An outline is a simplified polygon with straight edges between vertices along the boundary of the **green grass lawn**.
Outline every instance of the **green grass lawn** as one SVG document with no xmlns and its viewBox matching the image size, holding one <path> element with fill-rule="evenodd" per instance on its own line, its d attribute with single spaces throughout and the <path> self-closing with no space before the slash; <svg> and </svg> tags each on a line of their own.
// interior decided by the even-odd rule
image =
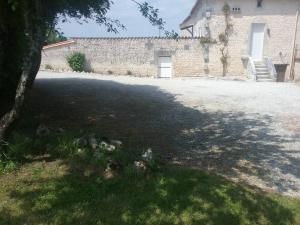
<svg viewBox="0 0 300 225">
<path fill-rule="evenodd" d="M 139 224 L 144 225 L 151 224 L 155 225 L 162 224 L 220 224 L 224 225 L 247 224 L 300 224 L 300 200 L 293 199 L 272 194 L 264 194 L 251 188 L 238 185 L 219 177 L 196 170 L 173 167 L 166 167 L 153 174 L 147 175 L 125 172 L 111 179 L 104 179 L 100 174 L 81 171 L 58 160 L 47 162 L 38 161 L 25 164 L 19 171 L 0 176 L 0 225 L 10 225 L 26 224 L 30 225 L 53 224 L 61 225 L 76 224 L 120 225 L 125 224 L 132 225 Z"/>
</svg>

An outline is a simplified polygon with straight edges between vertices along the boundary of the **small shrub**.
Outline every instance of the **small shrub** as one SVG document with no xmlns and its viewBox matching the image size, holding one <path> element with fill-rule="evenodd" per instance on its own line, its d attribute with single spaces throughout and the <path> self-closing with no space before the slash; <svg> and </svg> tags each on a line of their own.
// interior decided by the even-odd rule
<svg viewBox="0 0 300 225">
<path fill-rule="evenodd" d="M 113 73 L 113 71 L 109 70 L 107 71 L 109 75 L 112 75 Z"/>
<path fill-rule="evenodd" d="M 0 174 L 3 173 L 9 173 L 14 171 L 17 170 L 26 159 L 26 155 L 27 156 L 32 153 L 32 139 L 29 138 L 21 134 L 17 133 L 13 133 L 9 138 L 7 142 L 0 143 L 4 145 L 4 149 L 0 153 Z"/>
<path fill-rule="evenodd" d="M 69 65 L 73 71 L 80 72 L 84 71 L 85 65 L 85 55 L 82 53 L 76 52 L 72 54 L 67 58 L 67 61 Z"/>
<path fill-rule="evenodd" d="M 127 72 L 127 75 L 132 75 L 133 74 L 129 69 Z"/>
<path fill-rule="evenodd" d="M 55 152 L 58 156 L 65 158 L 70 157 L 72 158 L 77 152 L 77 147 L 73 140 L 69 137 L 63 136 L 57 138 L 57 144 Z"/>
<path fill-rule="evenodd" d="M 226 3 L 223 7 L 223 11 L 225 15 L 228 15 L 229 14 L 231 10 L 230 6 Z"/>
<path fill-rule="evenodd" d="M 156 156 L 154 157 L 151 148 L 142 153 L 123 149 L 121 141 L 115 140 L 110 140 L 105 137 L 99 137 L 95 134 L 88 134 L 78 138 L 62 136 L 57 138 L 57 144 L 55 148 L 55 154 L 59 157 L 65 158 L 70 160 L 69 162 L 85 167 L 90 167 L 92 172 L 98 171 L 102 171 L 104 176 L 109 175 L 111 171 L 115 174 L 121 174 L 124 168 L 128 168 L 129 172 L 133 170 L 138 170 L 134 173 L 148 174 L 157 171 L 159 168 L 159 163 Z M 143 166 L 143 168 L 136 165 L 139 161 Z"/>
<path fill-rule="evenodd" d="M 50 64 L 46 64 L 45 67 L 46 70 L 53 70 L 53 68 Z"/>
<path fill-rule="evenodd" d="M 11 159 L 19 161 L 24 159 L 26 155 L 32 153 L 32 140 L 29 138 L 21 134 L 17 133 L 13 133 L 8 142 L 6 155 Z"/>
<path fill-rule="evenodd" d="M 0 159 L 0 174 L 3 174 L 12 172 L 17 170 L 18 168 L 19 170 L 20 165 L 19 163 L 11 160 L 8 160 Z"/>
</svg>

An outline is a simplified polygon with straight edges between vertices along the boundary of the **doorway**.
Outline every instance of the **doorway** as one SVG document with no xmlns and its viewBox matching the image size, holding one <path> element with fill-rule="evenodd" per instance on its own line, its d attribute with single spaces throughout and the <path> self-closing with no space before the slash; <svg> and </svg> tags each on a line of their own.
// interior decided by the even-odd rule
<svg viewBox="0 0 300 225">
<path fill-rule="evenodd" d="M 159 77 L 162 78 L 171 78 L 172 76 L 172 61 L 170 56 L 163 56 L 159 57 Z"/>
<path fill-rule="evenodd" d="M 264 40 L 265 28 L 265 24 L 255 23 L 253 25 L 252 23 L 251 34 L 251 39 L 250 54 L 253 60 L 256 61 L 262 61 L 263 59 Z"/>
</svg>

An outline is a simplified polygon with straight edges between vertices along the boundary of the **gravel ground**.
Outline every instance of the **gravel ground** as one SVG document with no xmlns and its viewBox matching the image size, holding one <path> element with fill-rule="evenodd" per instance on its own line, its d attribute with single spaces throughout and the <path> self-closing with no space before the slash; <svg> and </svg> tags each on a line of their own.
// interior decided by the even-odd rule
<svg viewBox="0 0 300 225">
<path fill-rule="evenodd" d="M 36 119 L 68 128 L 97 128 L 102 135 L 123 140 L 127 148 L 142 149 L 149 147 L 171 161 L 216 172 L 236 181 L 242 181 L 269 191 L 277 191 L 287 195 L 300 196 L 300 86 L 293 83 L 258 83 L 250 81 L 239 81 L 203 78 L 195 79 L 190 78 L 169 80 L 165 79 L 137 78 L 121 76 L 104 76 L 88 74 L 40 72 L 37 79 L 27 107 Z"/>
</svg>

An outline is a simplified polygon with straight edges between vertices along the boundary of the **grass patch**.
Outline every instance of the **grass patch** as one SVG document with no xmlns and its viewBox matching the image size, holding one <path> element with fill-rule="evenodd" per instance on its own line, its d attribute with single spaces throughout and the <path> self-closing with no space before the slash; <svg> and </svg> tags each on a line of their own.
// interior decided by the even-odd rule
<svg viewBox="0 0 300 225">
<path fill-rule="evenodd" d="M 242 224 L 267 224 L 300 225 L 300 200 L 281 196 L 276 194 L 269 194 L 263 193 L 247 186 L 238 185 L 223 178 L 196 170 L 166 165 L 162 167 L 149 163 L 150 170 L 146 172 L 138 170 L 134 167 L 133 161 L 137 160 L 136 154 L 127 152 L 123 149 L 111 153 L 100 149 L 101 156 L 97 160 L 97 151 L 79 143 L 75 137 L 81 137 L 83 134 L 57 133 L 52 130 L 50 136 L 37 137 L 33 135 L 30 138 L 16 133 L 12 135 L 8 142 L 6 155 L 0 158 L 0 195 L 0 225 L 36 225 L 40 224 L 63 225 L 74 224 L 135 225 L 180 224 L 184 225 L 215 224 L 229 225 Z M 109 157 L 120 163 L 121 167 L 113 177 L 108 179 L 103 173 Z"/>
<path fill-rule="evenodd" d="M 50 162 L 40 161 L 26 164 L 17 172 L 0 176 L 0 224 L 10 225 L 27 224 L 33 225 L 38 224 L 54 224 L 58 225 L 79 224 L 96 224 L 115 225 L 126 224 L 130 225 L 143 224 L 218 224 L 300 224 L 300 200 L 269 194 L 263 194 L 250 188 L 237 185 L 222 178 L 195 170 L 175 167 L 164 167 L 160 171 L 146 176 L 126 170 L 112 179 L 107 179 L 96 173 L 86 175 L 85 171 L 80 171 L 60 160 Z"/>
</svg>

